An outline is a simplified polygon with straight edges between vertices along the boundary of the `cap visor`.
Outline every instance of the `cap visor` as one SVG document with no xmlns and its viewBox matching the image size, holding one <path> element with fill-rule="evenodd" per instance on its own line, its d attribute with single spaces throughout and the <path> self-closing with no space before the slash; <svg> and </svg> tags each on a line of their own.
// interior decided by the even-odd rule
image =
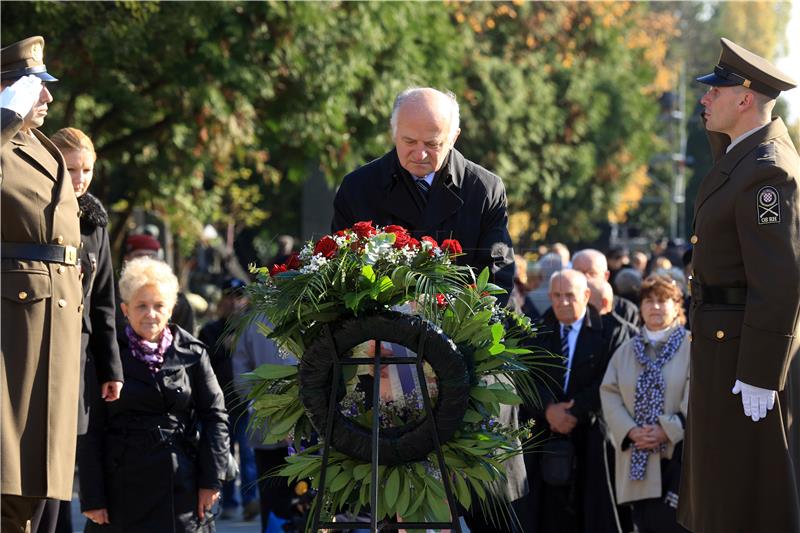
<svg viewBox="0 0 800 533">
<path fill-rule="evenodd" d="M 52 76 L 46 72 L 41 72 L 43 73 L 39 73 L 33 74 L 38 77 L 43 81 L 48 82 L 55 82 L 59 81 L 58 79 Z"/>
<path fill-rule="evenodd" d="M 695 80 L 706 85 L 715 86 L 730 86 L 737 85 L 737 83 L 721 77 L 715 73 L 711 73 L 697 78 Z"/>
</svg>

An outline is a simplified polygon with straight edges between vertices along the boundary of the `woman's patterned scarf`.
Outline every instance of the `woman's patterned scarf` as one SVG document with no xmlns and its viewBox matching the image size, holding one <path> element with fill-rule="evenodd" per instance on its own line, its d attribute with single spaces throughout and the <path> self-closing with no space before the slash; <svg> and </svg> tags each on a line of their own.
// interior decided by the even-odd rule
<svg viewBox="0 0 800 533">
<path fill-rule="evenodd" d="M 157 373 L 162 367 L 164 360 L 164 355 L 173 342 L 173 335 L 169 327 L 164 328 L 160 341 L 156 342 L 147 341 L 142 338 L 134 331 L 130 325 L 126 325 L 125 332 L 129 341 L 129 346 L 133 357 L 142 362 L 146 365 L 152 374 Z"/>
<path fill-rule="evenodd" d="M 684 327 L 676 327 L 655 359 L 650 359 L 645 353 L 645 343 L 641 333 L 634 338 L 633 345 L 635 357 L 643 369 L 637 380 L 635 393 L 634 410 L 634 419 L 638 427 L 658 423 L 658 417 L 664 413 L 664 406 L 665 382 L 662 370 L 665 364 L 674 356 L 681 344 L 686 334 Z M 630 480 L 643 480 L 645 476 L 649 453 L 660 453 L 665 447 L 663 443 L 660 447 L 649 450 L 632 449 Z"/>
</svg>

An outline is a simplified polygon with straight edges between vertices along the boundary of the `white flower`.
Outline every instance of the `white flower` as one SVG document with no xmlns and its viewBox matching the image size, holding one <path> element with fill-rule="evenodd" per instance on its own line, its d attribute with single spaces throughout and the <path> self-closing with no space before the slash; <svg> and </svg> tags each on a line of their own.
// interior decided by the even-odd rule
<svg viewBox="0 0 800 533">
<path fill-rule="evenodd" d="M 316 272 L 323 266 L 330 261 L 321 254 L 316 254 L 311 256 L 310 261 L 299 270 L 303 274 Z"/>
</svg>

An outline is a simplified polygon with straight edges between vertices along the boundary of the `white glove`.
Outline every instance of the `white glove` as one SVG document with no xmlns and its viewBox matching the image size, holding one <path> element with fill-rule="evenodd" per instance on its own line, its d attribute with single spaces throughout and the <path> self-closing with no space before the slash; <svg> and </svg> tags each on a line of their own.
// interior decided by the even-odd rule
<svg viewBox="0 0 800 533">
<path fill-rule="evenodd" d="M 34 105 L 38 100 L 42 90 L 42 80 L 34 75 L 31 75 L 21 78 L 3 90 L 0 94 L 0 107 L 12 110 L 24 118 L 30 112 Z"/>
<path fill-rule="evenodd" d="M 741 393 L 741 398 L 745 415 L 750 417 L 755 422 L 766 417 L 767 411 L 773 409 L 777 395 L 777 391 L 762 388 L 750 385 L 740 381 L 736 380 L 735 384 L 732 391 L 734 395 Z"/>
</svg>

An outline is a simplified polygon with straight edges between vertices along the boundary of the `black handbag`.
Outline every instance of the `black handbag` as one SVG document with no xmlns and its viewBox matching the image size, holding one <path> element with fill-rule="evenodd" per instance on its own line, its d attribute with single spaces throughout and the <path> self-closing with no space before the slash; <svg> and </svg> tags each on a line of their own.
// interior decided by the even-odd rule
<svg viewBox="0 0 800 533">
<path fill-rule="evenodd" d="M 575 449 L 573 443 L 569 438 L 559 437 L 555 437 L 546 441 L 542 446 L 540 461 L 541 473 L 542 479 L 547 485 L 561 487 L 570 485 L 573 479 L 575 467 Z"/>
</svg>

